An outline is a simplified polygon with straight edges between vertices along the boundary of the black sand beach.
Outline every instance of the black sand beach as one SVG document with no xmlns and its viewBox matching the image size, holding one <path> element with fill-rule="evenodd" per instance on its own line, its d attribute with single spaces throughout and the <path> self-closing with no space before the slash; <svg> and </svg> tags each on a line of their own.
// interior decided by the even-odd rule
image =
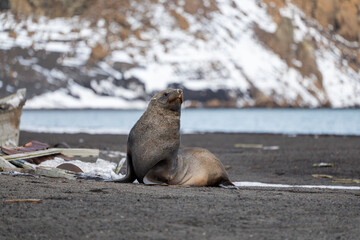
<svg viewBox="0 0 360 240">
<path fill-rule="evenodd" d="M 237 190 L 232 190 L 208 187 L 188 187 L 148 186 L 140 184 L 125 184 L 40 178 L 28 176 L 16 176 L 0 175 L 0 196 L 1 200 L 0 239 L 185 239 L 360 239 L 360 190 L 328 190 L 322 189 L 241 187 Z M 335 179 L 360 179 L 360 137 L 344 136 L 314 136 L 300 135 L 296 136 L 261 134 L 222 134 L 191 134 L 182 136 L 182 146 L 205 147 L 218 156 L 226 167 L 232 181 L 249 181 L 280 184 L 360 186 L 358 183 L 334 182 L 328 178 L 314 178 L 311 174 L 322 174 L 331 175 Z M 107 150 L 125 152 L 127 135 L 52 134 L 21 132 L 20 145 L 34 139 L 52 144 L 66 142 L 72 147 L 82 147 L 99 148 L 102 152 L 102 158 L 109 159 L 106 155 Z M 42 199 L 43 203 L 4 203 L 5 199 L 33 198 Z M 266 148 L 252 148 L 235 147 L 236 144 L 261 144 Z M 312 165 L 320 162 L 333 163 L 333 167 L 317 168 Z"/>
</svg>

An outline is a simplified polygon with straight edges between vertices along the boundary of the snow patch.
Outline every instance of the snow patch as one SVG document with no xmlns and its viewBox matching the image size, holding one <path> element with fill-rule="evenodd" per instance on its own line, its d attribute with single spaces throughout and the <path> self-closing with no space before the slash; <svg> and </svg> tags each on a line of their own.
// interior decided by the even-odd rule
<svg viewBox="0 0 360 240">
<path fill-rule="evenodd" d="M 46 167 L 55 168 L 60 165 L 64 163 L 68 163 L 73 164 L 77 166 L 83 171 L 85 175 L 94 177 L 98 177 L 109 180 L 115 180 L 124 177 L 124 175 L 120 174 L 116 174 L 114 171 L 117 165 L 118 164 L 105 160 L 101 159 L 97 159 L 96 162 L 86 162 L 78 160 L 65 161 L 64 159 L 57 157 L 52 160 L 49 160 L 45 161 L 38 165 L 30 164 L 28 164 L 34 167 L 40 166 L 41 167 Z"/>
<path fill-rule="evenodd" d="M 101 79 L 91 80 L 91 90 L 70 81 L 68 88 L 46 93 L 28 100 L 26 108 L 145 108 L 147 103 L 138 99 L 164 89 L 170 84 L 177 83 L 191 90 L 197 91 L 209 89 L 213 91 L 223 89 L 233 93 L 239 107 L 253 105 L 254 101 L 247 93 L 251 91 L 253 86 L 279 103 L 297 104 L 301 106 L 319 107 L 328 102 L 334 107 L 347 107 L 360 105 L 360 74 L 349 67 L 347 61 L 341 62 L 341 51 L 328 38 L 321 33 L 321 28 L 317 23 L 305 18 L 304 13 L 291 3 L 280 10 L 281 15 L 293 19 L 295 43 L 308 39 L 315 39 L 318 44 L 316 52 L 317 64 L 322 76 L 323 91 L 318 89 L 313 76 L 303 77 L 297 69 L 288 66 L 285 61 L 258 41 L 254 33 L 254 25 L 272 34 L 276 31 L 277 25 L 267 12 L 266 5 L 257 0 L 226 0 L 217 2 L 218 11 L 214 11 L 203 17 L 186 13 L 181 4 L 177 5 L 169 3 L 170 8 L 183 16 L 189 24 L 189 30 L 183 30 L 178 27 L 176 20 L 161 3 L 130 3 L 135 11 L 127 13 L 126 19 L 134 30 L 142 28 L 144 16 L 150 17 L 153 28 L 143 28 L 139 39 L 131 34 L 127 40 L 113 39 L 109 45 L 110 54 L 92 68 L 87 70 L 89 60 L 94 46 L 103 45 L 111 32 L 117 37 L 121 30 L 120 26 L 114 23 L 107 28 L 105 20 L 101 18 L 93 27 L 89 22 L 78 17 L 49 19 L 42 16 L 36 21 L 30 17 L 18 22 L 11 13 L 0 13 L 0 49 L 8 50 L 14 47 L 29 48 L 62 54 L 58 61 L 58 68 L 50 70 L 40 66 L 36 58 L 18 58 L 19 64 L 31 67 L 53 84 L 71 79 L 65 69 L 78 69 L 90 78 L 97 75 L 106 75 Z M 132 77 L 139 79 L 145 86 L 145 92 L 136 88 L 126 89 L 113 83 L 115 79 L 120 81 Z M 357 43 L 348 42 L 337 35 L 335 40 L 349 47 L 358 47 Z M 123 63 L 131 66 L 119 70 L 114 68 L 114 63 Z M 294 59 L 293 64 L 298 68 L 302 67 L 302 63 Z M 16 38 L 10 36 L 9 29 L 16 33 Z M 8 91 L 13 91 L 12 87 L 7 85 Z M 237 96 L 238 91 L 242 97 Z"/>
<path fill-rule="evenodd" d="M 100 96 L 90 89 L 77 84 L 73 82 L 69 84 L 68 89 L 60 89 L 53 92 L 48 92 L 41 95 L 33 98 L 26 103 L 25 109 L 58 109 L 69 108 L 69 106 L 75 109 L 89 108 L 97 109 L 95 108 L 128 109 L 145 109 L 147 105 L 146 101 L 136 100 L 130 102 L 125 99 L 119 97 L 109 96 Z"/>
</svg>

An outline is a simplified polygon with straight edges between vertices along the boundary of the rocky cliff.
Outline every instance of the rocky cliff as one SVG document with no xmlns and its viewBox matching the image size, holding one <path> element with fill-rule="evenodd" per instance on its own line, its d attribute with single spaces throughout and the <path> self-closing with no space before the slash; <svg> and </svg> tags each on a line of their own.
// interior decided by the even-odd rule
<svg viewBox="0 0 360 240">
<path fill-rule="evenodd" d="M 225 1 L 205 0 L 173 0 L 169 1 L 153 0 L 86 0 L 67 1 L 63 0 L 10 0 L 1 2 L 0 25 L 0 96 L 6 95 L 21 87 L 26 87 L 29 93 L 28 108 L 143 108 L 151 95 L 156 91 L 170 87 L 179 87 L 185 90 L 186 107 L 360 107 L 360 0 L 290 0 L 229 0 Z"/>
</svg>

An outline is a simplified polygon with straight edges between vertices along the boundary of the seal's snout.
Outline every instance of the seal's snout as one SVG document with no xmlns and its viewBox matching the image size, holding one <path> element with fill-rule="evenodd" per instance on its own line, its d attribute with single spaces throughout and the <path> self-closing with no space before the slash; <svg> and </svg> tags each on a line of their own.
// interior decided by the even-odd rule
<svg viewBox="0 0 360 240">
<path fill-rule="evenodd" d="M 177 89 L 177 92 L 179 96 L 178 98 L 180 99 L 181 103 L 183 103 L 183 91 L 181 89 Z"/>
<path fill-rule="evenodd" d="M 183 103 L 183 91 L 180 89 L 169 89 L 158 93 L 159 94 L 155 95 L 150 103 L 153 105 L 156 104 L 161 106 L 161 107 L 169 109 L 175 111 L 180 111 L 182 103 Z"/>
<path fill-rule="evenodd" d="M 178 89 L 171 91 L 169 95 L 169 102 L 181 101 L 179 102 L 182 103 L 183 103 L 183 93 L 181 89 Z"/>
</svg>

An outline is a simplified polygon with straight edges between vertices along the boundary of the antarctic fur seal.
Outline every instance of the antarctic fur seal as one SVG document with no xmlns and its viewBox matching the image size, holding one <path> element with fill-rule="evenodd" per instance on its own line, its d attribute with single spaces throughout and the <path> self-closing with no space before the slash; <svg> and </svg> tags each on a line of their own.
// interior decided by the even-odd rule
<svg viewBox="0 0 360 240">
<path fill-rule="evenodd" d="M 129 183 L 137 179 L 140 183 L 153 184 L 186 185 L 187 186 L 218 186 L 230 188 L 237 188 L 231 183 L 225 169 L 222 164 L 212 153 L 205 149 L 197 148 L 179 149 L 180 145 L 180 123 L 181 105 L 183 101 L 183 94 L 181 89 L 170 89 L 157 93 L 151 100 L 146 110 L 130 131 L 127 144 L 127 172 L 125 176 L 115 182 Z"/>
</svg>

